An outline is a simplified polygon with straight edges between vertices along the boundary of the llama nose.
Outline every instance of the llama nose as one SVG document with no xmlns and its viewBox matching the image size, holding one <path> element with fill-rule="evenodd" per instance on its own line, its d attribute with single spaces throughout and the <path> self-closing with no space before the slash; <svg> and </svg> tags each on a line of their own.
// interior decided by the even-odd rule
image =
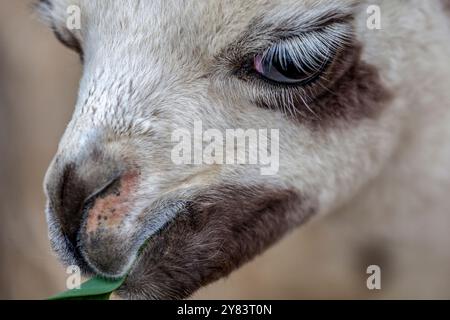
<svg viewBox="0 0 450 320">
<path fill-rule="evenodd" d="M 80 161 L 81 164 L 71 163 L 60 165 L 58 159 L 50 170 L 46 185 L 47 192 L 50 210 L 55 216 L 65 237 L 76 247 L 77 236 L 82 223 L 84 208 L 89 199 L 95 198 L 95 195 L 109 186 L 118 178 L 120 172 L 115 165 L 100 163 L 93 163 L 93 161 Z"/>
</svg>

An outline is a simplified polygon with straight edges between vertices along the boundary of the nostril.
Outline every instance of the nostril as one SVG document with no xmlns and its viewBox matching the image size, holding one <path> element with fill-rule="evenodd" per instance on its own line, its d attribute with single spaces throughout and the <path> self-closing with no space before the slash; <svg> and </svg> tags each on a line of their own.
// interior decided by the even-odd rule
<svg viewBox="0 0 450 320">
<path fill-rule="evenodd" d="M 98 189 L 96 190 L 87 197 L 84 202 L 84 206 L 83 211 L 87 207 L 91 205 L 99 196 L 103 196 L 107 194 L 114 193 L 120 193 L 119 189 L 121 176 L 117 175 L 111 179 L 106 183 Z"/>
<path fill-rule="evenodd" d="M 133 215 L 130 212 L 135 205 L 137 187 L 140 173 L 136 170 L 131 170 L 126 172 L 114 179 L 101 190 L 92 196 L 87 200 L 83 209 L 84 215 L 83 227 L 81 232 L 86 234 L 90 237 L 96 234 L 106 232 L 118 232 L 124 226 L 127 219 Z"/>
</svg>

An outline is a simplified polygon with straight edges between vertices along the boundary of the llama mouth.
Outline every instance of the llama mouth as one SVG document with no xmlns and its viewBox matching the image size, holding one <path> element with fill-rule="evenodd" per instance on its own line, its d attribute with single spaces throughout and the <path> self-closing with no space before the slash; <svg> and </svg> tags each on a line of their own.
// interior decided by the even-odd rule
<svg viewBox="0 0 450 320">
<path fill-rule="evenodd" d="M 274 242 L 292 226 L 305 222 L 316 210 L 315 202 L 301 197 L 296 191 L 265 186 L 236 188 L 235 186 L 224 185 L 213 188 L 191 191 L 189 196 L 185 193 L 172 194 L 158 199 L 142 210 L 132 229 L 125 233 L 99 232 L 94 236 L 88 234 L 81 227 L 76 249 L 80 254 L 76 256 L 77 251 L 61 250 L 61 254 L 69 254 L 70 259 L 86 266 L 83 270 L 87 276 L 95 275 L 110 279 L 126 278 L 116 293 L 119 297 L 127 299 L 178 299 L 185 298 L 202 285 L 226 275 Z M 254 246 L 251 241 L 244 241 L 249 245 L 243 246 L 237 244 L 239 239 L 251 239 L 254 233 L 264 234 L 264 242 Z M 302 215 L 299 220 L 291 219 L 290 211 L 297 203 L 302 206 Z M 64 243 L 64 238 L 59 238 L 60 243 Z M 184 199 L 180 200 L 182 194 Z"/>
<path fill-rule="evenodd" d="M 120 228 L 100 228 L 94 232 L 88 232 L 89 228 L 87 212 L 97 200 L 92 196 L 89 205 L 85 205 L 82 222 L 75 238 L 71 239 L 66 235 L 52 207 L 47 205 L 46 213 L 49 230 L 49 236 L 52 248 L 63 264 L 67 266 L 77 266 L 85 276 L 99 276 L 112 279 L 120 278 L 131 272 L 135 266 L 140 255 L 152 241 L 156 234 L 163 233 L 175 217 L 184 211 L 189 201 L 168 199 L 156 201 L 150 206 L 143 210 L 129 230 L 120 231 Z M 105 194 L 111 194 L 111 190 L 105 190 Z M 100 198 L 103 193 L 99 193 Z"/>
<path fill-rule="evenodd" d="M 272 244 L 293 226 L 306 222 L 310 216 L 316 212 L 314 201 L 304 200 L 296 191 L 288 189 L 278 189 L 266 186 L 236 188 L 236 186 L 223 185 L 196 192 L 177 214 L 152 235 L 135 260 L 125 281 L 116 293 L 119 297 L 127 299 L 182 299 L 187 297 L 201 286 L 225 276 Z M 291 209 L 294 203 L 301 205 L 303 214 L 299 220 L 291 219 Z M 256 243 L 252 242 L 253 236 L 257 233 L 264 235 L 263 242 Z"/>
<path fill-rule="evenodd" d="M 122 277 L 129 273 L 134 267 L 140 255 L 151 242 L 155 235 L 162 233 L 169 226 L 176 216 L 185 211 L 187 201 L 175 200 L 173 201 L 161 202 L 143 211 L 128 232 L 124 232 L 117 229 L 101 229 L 94 233 L 88 231 L 86 222 L 80 230 L 78 240 L 78 247 L 83 261 L 85 261 L 92 273 L 108 278 L 117 278 Z"/>
</svg>

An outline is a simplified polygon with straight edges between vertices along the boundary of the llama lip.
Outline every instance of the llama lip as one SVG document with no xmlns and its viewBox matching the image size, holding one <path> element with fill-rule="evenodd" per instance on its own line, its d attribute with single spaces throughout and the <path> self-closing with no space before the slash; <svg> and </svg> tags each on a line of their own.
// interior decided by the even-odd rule
<svg viewBox="0 0 450 320">
<path fill-rule="evenodd" d="M 92 218 L 91 209 L 98 207 L 97 209 L 100 213 L 105 206 L 101 201 L 99 205 L 95 205 L 89 209 L 84 224 L 79 233 L 79 244 L 82 256 L 95 274 L 110 278 L 115 278 L 124 276 L 133 268 L 136 263 L 137 259 L 151 241 L 154 236 L 159 233 L 185 208 L 185 201 L 176 200 L 160 201 L 141 211 L 141 214 L 131 214 L 124 209 L 124 219 L 117 218 L 117 222 L 107 224 L 111 220 L 98 219 L 98 213 Z M 115 193 L 108 190 L 107 195 L 96 202 L 107 199 L 111 196 L 116 197 Z M 94 226 L 90 225 L 91 220 L 96 221 Z M 128 204 L 122 208 L 128 208 Z"/>
<path fill-rule="evenodd" d="M 95 273 L 83 257 L 82 253 L 78 244 L 76 240 L 72 239 L 72 241 L 68 236 L 63 233 L 62 229 L 52 206 L 47 204 L 45 212 L 49 228 L 49 232 L 50 244 L 52 248 L 59 258 L 64 265 L 75 265 L 81 269 L 84 274 L 91 275 Z"/>
</svg>

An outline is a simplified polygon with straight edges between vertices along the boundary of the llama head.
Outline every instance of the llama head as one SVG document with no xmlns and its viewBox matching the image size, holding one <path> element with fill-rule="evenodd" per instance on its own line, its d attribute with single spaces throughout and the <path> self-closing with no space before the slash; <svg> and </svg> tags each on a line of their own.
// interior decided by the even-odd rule
<svg viewBox="0 0 450 320">
<path fill-rule="evenodd" d="M 376 55 L 379 46 L 388 48 L 389 35 L 380 36 L 366 27 L 366 6 L 361 1 L 263 0 L 192 1 L 170 0 L 139 1 L 65 0 L 45 0 L 38 8 L 62 42 L 78 51 L 84 61 L 77 105 L 47 174 L 45 184 L 48 201 L 47 215 L 53 247 L 65 264 L 78 264 L 86 273 L 117 277 L 130 272 L 119 294 L 129 298 L 179 298 L 187 296 L 200 287 L 229 273 L 265 249 L 286 233 L 313 215 L 325 214 L 343 202 L 378 172 L 393 150 L 400 131 L 401 106 L 387 88 L 393 64 L 400 63 L 394 55 L 383 58 Z M 242 145 L 226 136 L 234 129 L 242 129 L 250 142 Z M 79 9 L 80 27 L 69 28 L 67 22 Z M 244 164 L 228 154 L 234 151 L 244 156 Z"/>
</svg>

